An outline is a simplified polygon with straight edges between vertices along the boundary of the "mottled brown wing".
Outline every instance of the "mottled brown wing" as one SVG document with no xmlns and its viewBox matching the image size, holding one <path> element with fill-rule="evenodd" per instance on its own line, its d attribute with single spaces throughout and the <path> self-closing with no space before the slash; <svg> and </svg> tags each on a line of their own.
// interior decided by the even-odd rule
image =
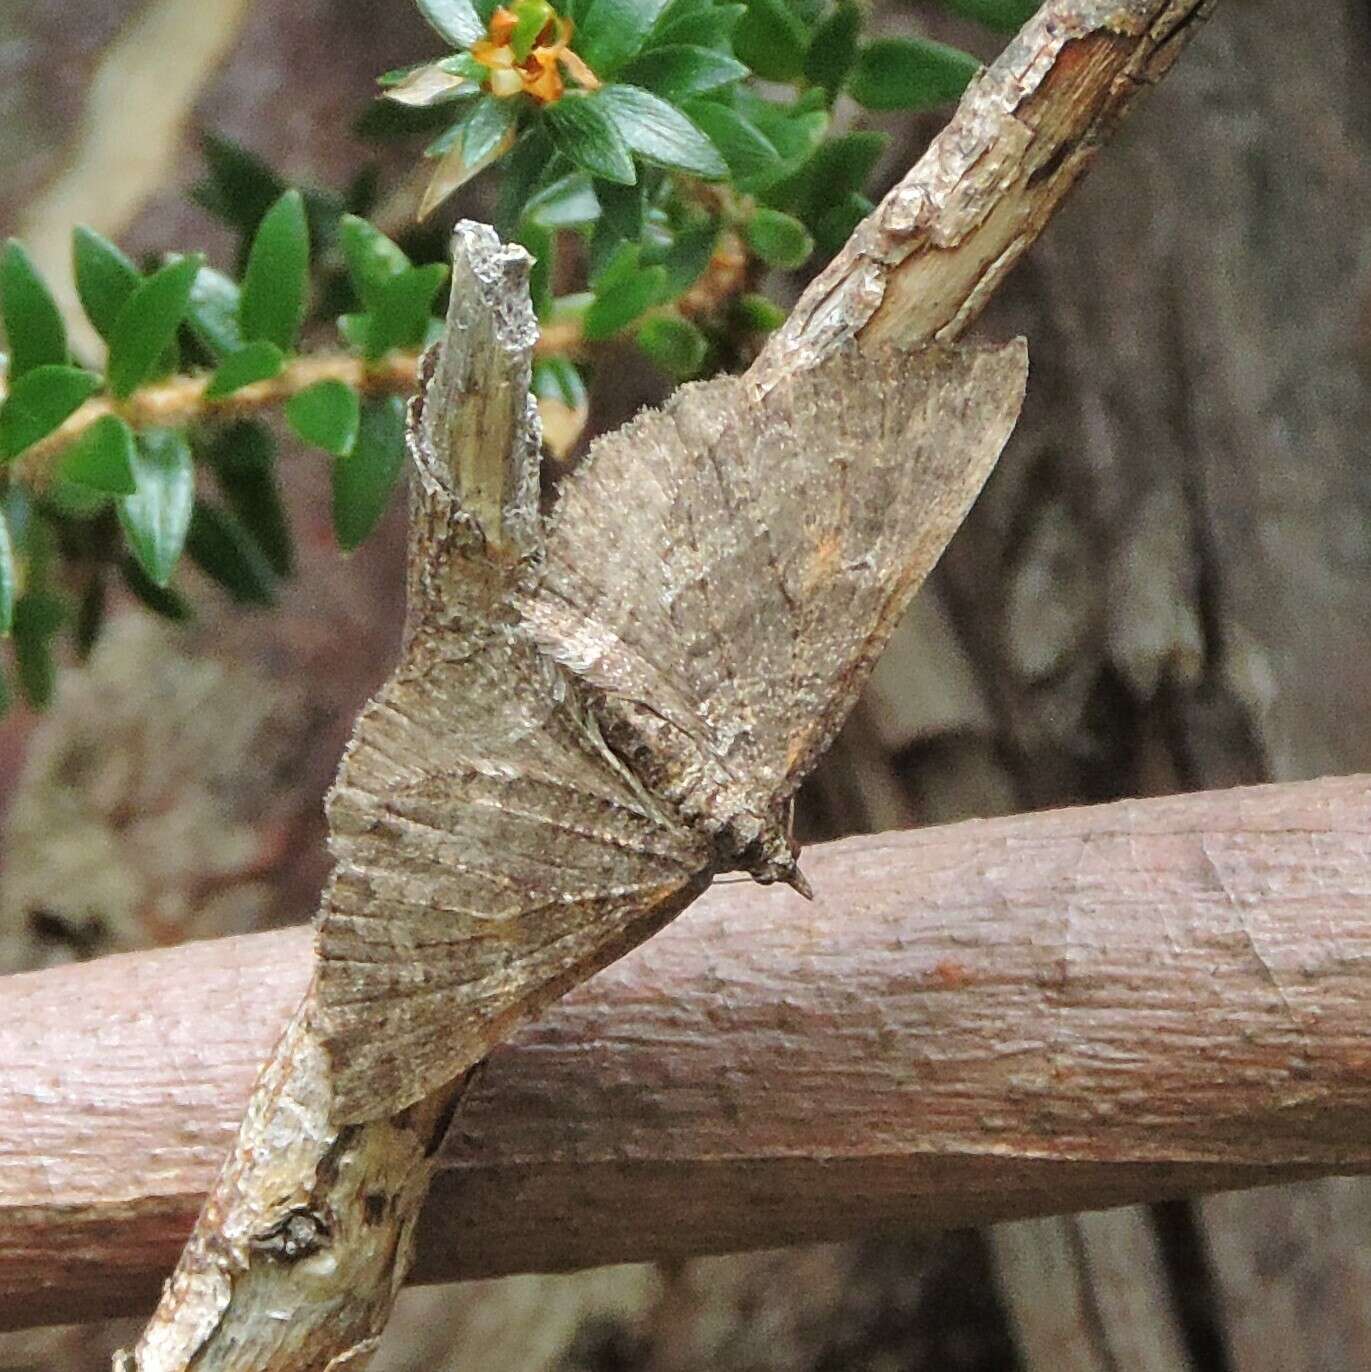
<svg viewBox="0 0 1371 1372">
<path fill-rule="evenodd" d="M 496 630 L 444 657 L 440 639 L 410 647 L 411 668 L 395 678 L 363 715 L 328 806 L 336 871 L 324 902 L 318 937 L 321 1028 L 333 1062 L 339 1123 L 389 1114 L 424 1095 L 483 1057 L 493 1043 L 567 989 L 627 950 L 677 913 L 707 884 L 707 846 L 663 812 L 611 755 L 568 691 L 565 676 L 532 647 Z"/>
<path fill-rule="evenodd" d="M 678 795 L 690 814 L 692 778 L 715 764 L 727 785 L 745 788 L 758 814 L 782 803 L 836 732 L 893 627 L 979 491 L 1017 419 L 1026 381 L 1027 353 L 1021 341 L 1002 346 L 841 352 L 753 401 L 741 380 L 685 387 L 662 412 L 649 412 L 595 445 L 585 467 L 567 483 L 548 539 L 547 567 L 528 617 L 544 646 L 586 680 L 636 711 L 639 728 L 656 731 L 651 749 L 677 752 Z"/>
</svg>

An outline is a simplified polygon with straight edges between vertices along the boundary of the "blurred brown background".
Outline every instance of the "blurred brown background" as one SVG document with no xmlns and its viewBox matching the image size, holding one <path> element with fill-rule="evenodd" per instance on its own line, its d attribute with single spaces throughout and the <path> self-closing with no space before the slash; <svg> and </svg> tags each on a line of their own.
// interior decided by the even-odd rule
<svg viewBox="0 0 1371 1372">
<path fill-rule="evenodd" d="M 808 790 L 800 822 L 811 838 L 1039 807 L 1371 768 L 1371 294 L 1371 86 L 1371 12 L 1361 0 L 1222 0 L 1217 15 L 1004 290 L 983 328 L 1029 335 L 1034 365 L 1026 413 L 995 477 L 883 662 L 868 697 Z M 394 1322 L 376 1372 L 621 1372 L 1025 1369 L 1029 1372 L 1334 1372 L 1371 1367 L 1371 1190 L 1363 1183 L 1330 1182 L 1168 1206 L 943 1235 L 408 1293 Z M 302 563 L 279 611 L 248 615 L 198 586 L 199 625 L 187 631 L 121 616 L 42 722 L 12 717 L 0 730 L 0 791 L 6 811 L 0 891 L 0 972 L 172 938 L 236 931 L 308 917 L 323 870 L 320 800 L 354 713 L 394 653 L 400 591 L 400 519 L 349 560 L 332 550 L 320 460 L 291 451 L 283 459 Z M 70 225 L 86 221 L 136 252 L 200 246 L 224 264 L 231 240 L 184 196 L 201 169 L 195 137 L 206 128 L 238 138 L 291 178 L 338 187 L 375 160 L 389 189 L 405 184 L 413 148 L 379 148 L 350 133 L 378 72 L 434 51 L 410 0 L 12 0 L 0 10 L 0 230 L 22 236 L 54 277 L 64 277 Z M 127 1328 L 11 1335 L 0 1341 L 0 1371 L 101 1369 Z M 621 380 L 596 411 L 617 416 L 663 389 L 648 372 Z M 891 181 L 920 151 L 933 125 L 903 122 L 883 171 Z M 918 10 L 929 31 L 990 53 L 985 34 Z M 896 6 L 885 19 L 896 30 L 917 16 Z"/>
</svg>

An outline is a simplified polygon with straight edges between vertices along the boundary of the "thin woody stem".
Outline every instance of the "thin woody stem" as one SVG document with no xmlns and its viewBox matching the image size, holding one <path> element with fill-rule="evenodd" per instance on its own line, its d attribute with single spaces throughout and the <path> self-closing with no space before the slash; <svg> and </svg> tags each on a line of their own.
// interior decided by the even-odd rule
<svg viewBox="0 0 1371 1372">
<path fill-rule="evenodd" d="M 116 413 L 133 427 L 178 426 L 204 420 L 246 417 L 279 407 L 299 392 L 323 380 L 339 380 L 365 395 L 411 395 L 415 392 L 420 353 L 402 349 L 373 362 L 353 354 L 328 351 L 291 359 L 277 376 L 243 387 L 226 396 L 209 396 L 211 373 L 179 375 L 144 386 L 122 402 L 102 394 L 83 404 L 54 431 L 28 448 L 9 468 L 12 480 L 39 488 L 51 478 L 61 454 L 101 418 Z M 702 276 L 675 305 L 687 318 L 707 318 L 718 313 L 748 285 L 748 259 L 736 233 L 724 233 L 713 257 Z M 544 321 L 534 351 L 535 358 L 574 357 L 587 347 L 579 317 Z M 0 401 L 6 389 L 0 378 Z"/>
<path fill-rule="evenodd" d="M 396 351 L 374 362 L 352 354 L 327 352 L 302 356 L 289 362 L 276 377 L 248 385 L 224 397 L 209 396 L 210 373 L 182 375 L 142 387 L 122 402 L 103 394 L 85 403 L 54 431 L 27 449 L 10 467 L 11 478 L 23 484 L 39 487 L 51 478 L 60 454 L 100 419 L 116 413 L 135 428 L 183 425 L 207 419 L 242 418 L 281 406 L 293 396 L 319 382 L 332 379 L 343 382 L 364 395 L 410 395 L 416 390 L 419 354 L 413 351 Z M 582 340 L 578 323 L 556 321 L 543 329 L 535 352 L 539 357 L 562 356 L 575 350 Z"/>
</svg>

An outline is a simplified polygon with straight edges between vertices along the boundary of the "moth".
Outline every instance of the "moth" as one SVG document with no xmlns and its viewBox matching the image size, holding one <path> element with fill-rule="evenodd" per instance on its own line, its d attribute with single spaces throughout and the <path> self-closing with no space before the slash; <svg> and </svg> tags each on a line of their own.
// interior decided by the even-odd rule
<svg viewBox="0 0 1371 1372">
<path fill-rule="evenodd" d="M 1028 371 L 1025 345 L 843 348 L 759 391 L 747 378 L 725 377 L 681 388 L 668 403 L 596 442 L 583 466 L 563 483 L 551 516 L 540 513 L 538 419 L 527 389 L 536 325 L 526 292 L 527 257 L 480 225 L 458 227 L 449 328 L 410 415 L 413 541 L 404 661 L 363 715 L 328 802 L 335 870 L 318 925 L 315 1017 L 331 1062 L 338 1124 L 394 1114 L 460 1074 L 521 1022 L 675 917 L 722 872 L 805 888 L 786 817 L 797 788 L 847 716 L 887 638 L 981 487 L 1017 420 Z"/>
</svg>

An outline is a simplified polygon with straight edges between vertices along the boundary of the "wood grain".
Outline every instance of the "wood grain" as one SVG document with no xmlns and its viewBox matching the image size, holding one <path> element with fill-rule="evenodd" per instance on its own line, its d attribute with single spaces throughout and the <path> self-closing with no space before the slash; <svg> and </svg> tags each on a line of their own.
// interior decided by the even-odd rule
<svg viewBox="0 0 1371 1372">
<path fill-rule="evenodd" d="M 714 889 L 674 926 L 578 991 L 490 1060 L 450 1135 L 421 1228 L 418 1278 L 436 1280 L 838 1238 L 895 1223 L 939 1226 L 1080 1209 L 1314 1175 L 1371 1171 L 1371 974 L 1371 778 L 1353 777 L 1036 814 L 841 842 L 810 851 L 816 902 L 743 884 Z M 0 1322 L 13 1326 L 142 1308 L 175 1255 L 230 1138 L 257 1068 L 310 976 L 309 933 L 289 931 L 134 955 L 9 979 L 0 1013 Z"/>
</svg>

